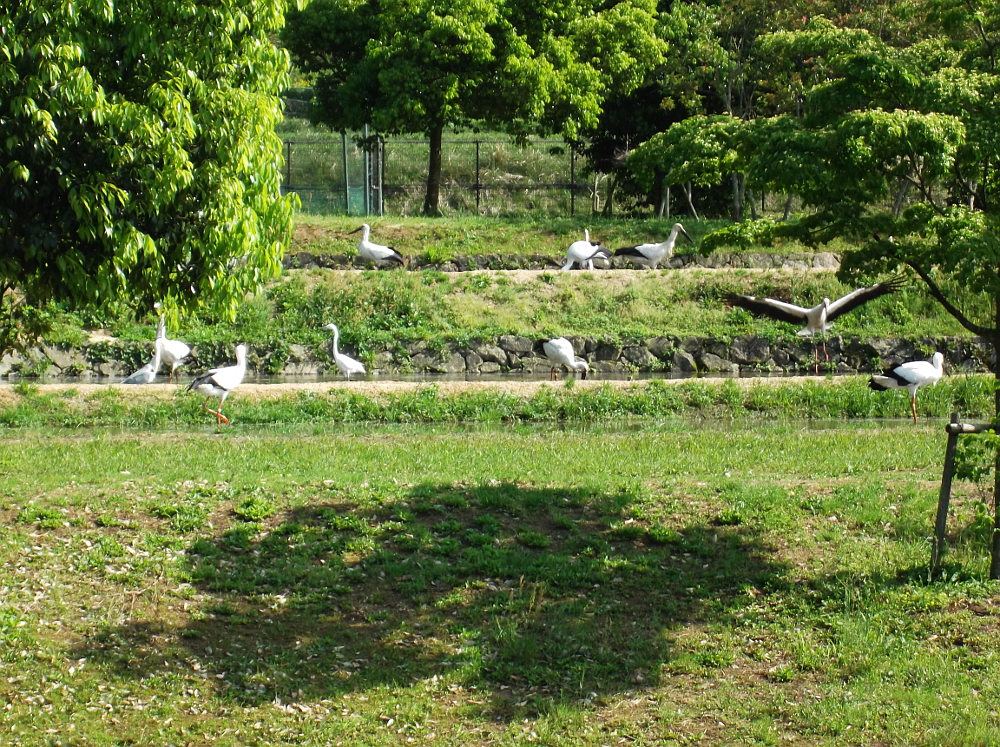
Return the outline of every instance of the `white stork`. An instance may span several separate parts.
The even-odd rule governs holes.
[[[369,239],[371,230],[369,224],[363,224],[362,226],[348,233],[349,236],[362,230],[363,233],[358,245],[358,255],[363,258],[380,265],[384,263],[395,264],[403,266],[405,260],[397,251],[390,247],[373,243]]]
[[[577,361],[572,343],[565,338],[561,337],[548,340],[543,342],[543,350],[547,358],[554,364],[550,372],[550,380],[558,379],[556,367],[560,365],[565,366],[570,370],[580,374],[580,378],[585,380],[589,369],[588,363],[581,359]]]
[[[594,258],[610,259],[611,255],[607,249],[596,243],[591,242],[589,238],[589,230],[585,229],[585,239],[572,242],[567,251],[567,260],[560,270],[569,270],[575,262],[583,270],[585,263],[588,270],[594,270],[593,263]]]
[[[929,384],[934,385],[939,381],[943,374],[943,353],[935,352],[930,361],[914,361],[906,362],[887,370],[881,375],[874,375],[869,379],[868,387],[875,391],[881,391],[904,388],[908,390],[911,398],[911,406],[914,423],[917,424],[916,395],[918,388]]]
[[[356,360],[339,352],[338,346],[339,336],[339,331],[336,324],[330,323],[323,328],[334,330],[334,336],[333,346],[334,352],[334,360],[340,372],[346,376],[349,382],[352,374],[365,374],[366,370],[363,364]]]
[[[823,338],[823,344],[826,360],[830,361],[826,347],[825,336],[834,320],[852,310],[873,299],[896,291],[903,287],[905,281],[901,278],[896,278],[854,291],[832,302],[827,297],[819,304],[809,309],[775,299],[735,295],[729,297],[730,304],[749,310],[754,316],[765,316],[781,321],[803,325],[797,334],[813,338],[818,332]],[[818,368],[818,352],[816,354]]]
[[[674,247],[679,233],[683,234],[689,242],[694,243],[690,236],[684,228],[681,223],[675,223],[667,239],[660,243],[648,243],[626,247],[615,250],[614,255],[624,257],[638,266],[644,266],[655,270],[658,263],[673,256]]]
[[[241,344],[236,347],[237,365],[212,369],[194,378],[187,388],[206,397],[201,406],[206,411],[217,416],[217,426],[224,422],[228,425],[230,421],[222,413],[222,406],[230,392],[241,384],[246,372],[247,362],[246,358],[247,350],[245,345]],[[218,398],[218,410],[213,410],[207,407],[207,400],[213,397]]]
[[[162,344],[162,351],[161,353],[164,364],[170,367],[170,372],[168,378],[168,383],[172,382],[176,370],[190,354],[191,350],[188,345],[178,340],[171,340],[166,337],[165,316],[161,313],[159,317],[157,332],[157,340],[160,340]],[[157,303],[153,306],[158,309],[161,305]]]
[[[162,344],[160,339],[154,340],[154,359],[123,380],[120,384],[135,385],[144,385],[153,383],[161,363]]]

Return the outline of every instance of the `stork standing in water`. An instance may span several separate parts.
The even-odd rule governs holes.
[[[874,375],[869,379],[868,387],[875,391],[881,391],[904,388],[908,390],[911,400],[911,407],[914,424],[917,424],[916,395],[918,388],[927,385],[935,385],[943,375],[943,353],[935,352],[930,361],[914,361],[906,362],[887,370],[881,375]]]
[[[346,355],[339,352],[338,344],[339,338],[339,331],[336,324],[330,323],[323,328],[334,330],[334,336],[333,346],[334,352],[334,360],[340,372],[346,376],[349,382],[352,374],[365,374],[366,370],[363,364],[356,360]]]
[[[593,260],[597,258],[608,260],[611,256],[610,251],[596,243],[591,242],[589,238],[589,230],[585,229],[585,239],[572,242],[567,251],[567,260],[560,270],[569,270],[575,262],[583,270],[585,263],[588,270],[593,270]]]
[[[899,290],[906,282],[901,278],[895,278],[888,281],[854,291],[832,302],[827,297],[819,304],[809,309],[775,299],[733,295],[728,299],[732,305],[746,309],[756,316],[763,316],[803,326],[796,334],[813,338],[818,333],[822,336],[825,359],[830,361],[826,346],[826,334],[835,319],[873,299]],[[818,350],[814,349],[817,372],[818,372]]]
[[[655,269],[658,263],[673,256],[674,247],[679,233],[683,235],[693,244],[693,240],[680,223],[675,223],[667,239],[660,243],[648,243],[615,249],[614,256],[622,256],[631,261],[638,266],[644,266],[650,269]]]
[[[162,312],[159,317],[157,332],[157,340],[161,341],[161,353],[164,364],[170,367],[170,372],[168,378],[168,383],[172,382],[176,370],[190,354],[190,346],[178,340],[171,340],[166,337],[165,317]],[[154,308],[160,309],[160,303],[155,303]]]
[[[367,223],[347,234],[350,235],[362,231],[362,236],[358,245],[358,255],[379,265],[386,264],[394,264],[402,267],[405,260],[396,250],[390,247],[373,243],[369,240],[371,228]]]
[[[247,350],[245,345],[241,344],[236,347],[237,365],[212,369],[194,378],[187,388],[206,397],[202,404],[202,409],[217,416],[217,428],[224,421],[227,425],[231,422],[222,413],[222,406],[231,391],[241,384],[246,372],[247,361],[246,356]],[[213,410],[207,407],[207,401],[213,397],[219,400],[217,410]]]
[[[548,340],[543,342],[543,350],[547,358],[554,364],[550,372],[550,380],[558,379],[556,367],[561,365],[572,371],[579,373],[581,379],[585,380],[589,369],[588,363],[581,359],[577,361],[572,343],[565,338],[561,337]]]
[[[120,383],[128,385],[144,385],[153,383],[161,364],[162,342],[159,338],[154,341],[154,358],[148,363],[126,378]]]

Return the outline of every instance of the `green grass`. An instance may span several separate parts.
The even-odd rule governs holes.
[[[708,336],[724,341],[739,336],[757,335],[773,340],[797,340],[795,325],[753,318],[746,310],[728,308],[725,299],[731,293],[776,297],[804,304],[841,296],[857,286],[841,284],[829,271],[623,271],[590,273],[547,271],[529,274],[372,271],[343,273],[324,270],[292,270],[240,305],[233,320],[206,314],[170,321],[170,334],[197,346],[199,361],[205,367],[230,363],[234,343],[248,343],[253,367],[263,372],[281,371],[298,344],[319,360],[329,359],[329,332],[322,328],[333,320],[341,328],[342,344],[370,365],[378,353],[392,352],[394,365],[406,366],[406,356],[398,343],[425,342],[431,349],[478,340],[492,343],[505,333],[535,338],[574,335],[620,344],[660,337]],[[380,239],[395,244],[405,253],[447,255],[509,251],[562,256],[568,243],[582,233],[583,222],[563,219],[507,221],[466,218],[436,221],[411,219],[379,223]],[[832,334],[865,337],[898,337],[932,344],[923,338],[970,335],[913,281],[906,290],[871,302],[836,321]],[[79,346],[88,336],[84,329],[105,328],[119,342],[89,345],[88,361],[120,360],[134,369],[146,362],[157,319],[152,315],[136,320],[120,309],[80,312],[52,306],[45,313],[55,325],[48,342]],[[323,245],[313,250],[354,252],[355,238],[346,236],[357,220],[327,217],[299,227],[300,242]],[[589,224],[610,246],[656,238],[670,229],[666,222],[618,220]],[[989,306],[979,297],[963,300],[962,309],[973,320],[992,318]],[[713,224],[691,225],[695,239]]]
[[[611,249],[667,239],[676,220],[681,220],[694,243],[679,236],[674,250],[677,255],[695,254],[704,234],[729,224],[721,220],[692,220],[680,215],[669,219],[620,217],[608,218],[592,215],[580,215],[573,217],[486,217],[456,215],[444,219],[398,216],[330,216],[297,214],[292,251],[309,251],[316,254],[355,254],[358,235],[347,235],[364,221],[372,226],[372,241],[392,246],[405,256],[419,258],[429,249],[454,257],[468,255],[539,255],[564,262],[569,244],[583,238],[584,229],[589,229],[591,240]],[[788,239],[771,247],[754,247],[753,252],[782,254],[815,251]],[[838,241],[819,249],[839,253],[850,246]]]
[[[814,745],[988,745],[998,728],[997,587],[985,579],[988,526],[975,485],[957,484],[944,580],[928,584],[926,570],[944,437],[940,427],[847,427],[828,430],[803,425],[681,420],[579,430],[528,427],[392,427],[260,433],[13,431],[0,442],[0,589],[1,744],[409,744],[612,744],[779,744],[791,739]]]
[[[403,392],[369,396],[338,385],[325,392],[303,392],[246,397],[238,390],[226,401],[226,413],[236,428],[255,432],[263,428],[293,425],[324,427],[332,423],[500,423],[597,422],[610,419],[734,418],[739,420],[909,418],[909,398],[906,391],[872,392],[864,375],[816,380],[749,379],[619,382],[597,385],[541,384],[533,394],[511,394],[498,389],[476,389],[458,393],[444,393],[435,385],[417,386]],[[211,420],[200,408],[202,397],[181,390],[148,392],[106,388],[64,396],[62,390],[22,386],[18,395],[0,406],[0,428],[11,429],[56,427],[75,428],[95,427],[164,429],[182,426],[208,426]],[[983,375],[952,375],[918,394],[918,411],[922,417],[946,418],[954,411],[966,418],[986,418],[992,413],[994,379]]]
[[[424,341],[432,348],[478,340],[494,343],[503,334],[543,337],[577,335],[619,344],[659,337],[707,336],[722,340],[755,334],[772,340],[798,340],[796,326],[752,317],[746,310],[727,308],[725,297],[732,293],[795,299],[803,302],[842,295],[851,289],[826,272],[671,271],[632,273],[541,273],[522,278],[475,273],[395,272],[331,273],[323,270],[293,271],[257,297],[242,304],[233,322],[211,317],[185,319],[170,334],[197,346],[203,365],[231,360],[233,343],[247,342],[253,365],[263,371],[280,370],[297,343],[321,360],[330,356],[329,332],[322,327],[334,320],[340,328],[342,343],[368,362],[376,353],[388,350],[404,363],[398,343]],[[916,285],[868,304],[836,321],[833,334],[866,337],[900,337],[914,339],[968,334]],[[131,320],[104,320],[136,366],[148,356],[148,341],[155,335],[155,319]],[[112,352],[98,344],[90,349],[90,358],[111,357]],[[967,308],[974,317],[985,309]]]

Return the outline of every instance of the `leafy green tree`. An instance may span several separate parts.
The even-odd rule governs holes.
[[[315,96],[311,119],[337,130],[359,130],[366,124],[385,134],[424,133],[431,140],[424,214],[438,214],[441,171],[441,141],[446,128],[495,127],[522,138],[532,133],[558,133],[575,140],[582,127],[595,126],[607,96],[639,87],[649,70],[662,60],[666,45],[655,34],[655,1],[633,0],[608,4],[589,0],[573,3],[516,0],[417,0],[413,2],[358,2],[354,0],[315,0],[302,11],[290,13],[283,39],[297,65],[315,77]]]
[[[1000,8],[994,3],[946,1],[927,3],[928,34],[905,48],[889,46],[873,35],[845,44],[830,43],[834,35],[780,39],[798,46],[800,59],[824,59],[825,76],[804,91],[802,118],[783,115],[754,121],[740,144],[740,157],[752,163],[751,172],[768,185],[801,195],[813,212],[793,225],[773,224],[764,236],[794,236],[807,242],[822,242],[841,236],[860,243],[860,248],[845,254],[840,273],[844,279],[909,268],[923,283],[929,292],[958,322],[990,345],[997,379],[996,422],[1000,426],[1000,365],[995,364],[1000,345],[1000,124],[1000,59]],[[991,578],[1000,577],[1000,469],[996,469]],[[992,299],[989,316],[978,318],[967,301],[973,297]],[[702,242],[704,251],[727,241],[728,228]],[[914,193],[906,207],[905,189]]]
[[[725,178],[737,174],[737,161],[736,138],[743,124],[742,120],[728,115],[705,116],[698,115],[674,124],[664,132],[657,134],[635,149],[629,157],[629,166],[639,183],[648,188],[658,181],[665,186],[682,185],[692,214],[697,218],[692,199],[692,185],[710,186],[721,183]]]
[[[290,229],[291,201],[279,196],[280,141],[272,130],[280,115],[279,93],[285,84],[288,57],[269,40],[282,24],[284,4],[271,0],[248,0],[237,5],[216,0],[193,3],[182,0],[9,0],[0,7],[0,288],[0,351],[22,348],[43,328],[32,311],[51,298],[78,308],[121,302],[136,310],[149,310],[155,300],[185,311],[204,306],[231,316],[239,300],[280,269],[280,257]]]

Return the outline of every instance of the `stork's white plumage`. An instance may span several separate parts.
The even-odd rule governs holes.
[[[878,391],[904,388],[908,390],[911,398],[911,406],[914,424],[918,422],[915,402],[917,390],[923,386],[936,384],[943,375],[943,353],[935,352],[930,361],[914,361],[906,362],[887,370],[881,375],[875,375],[870,378],[868,386],[873,390]]]
[[[201,408],[217,416],[217,426],[224,422],[229,425],[229,420],[222,413],[222,406],[231,391],[241,384],[245,376],[247,364],[247,350],[245,345],[241,344],[236,347],[237,365],[212,369],[194,378],[187,388],[206,397]],[[213,397],[218,399],[218,410],[213,410],[207,407],[207,401]]]
[[[362,231],[362,237],[359,242],[358,247],[358,255],[363,258],[378,264],[388,263],[402,266],[405,260],[396,250],[390,247],[373,243],[369,239],[371,230],[369,224],[363,224],[362,226],[349,233],[349,235]]]
[[[554,364],[550,372],[550,380],[557,378],[556,366],[561,365],[572,371],[579,373],[581,379],[585,379],[589,370],[589,366],[587,362],[581,359],[577,361],[572,343],[565,338],[561,337],[548,340],[543,342],[543,350],[547,358]]]
[[[660,243],[649,243],[620,248],[614,251],[614,256],[622,256],[631,261],[636,265],[655,269],[659,262],[671,258],[678,235],[683,234],[693,244],[691,237],[680,223],[675,223],[667,239]]]
[[[154,358],[148,363],[126,378],[120,383],[130,385],[143,385],[153,383],[161,363],[162,342],[158,338],[154,342]]]
[[[781,321],[803,325],[797,334],[801,336],[813,337],[818,333],[824,337],[823,345],[827,361],[829,356],[826,350],[825,336],[835,319],[869,301],[900,289],[906,282],[901,278],[894,279],[856,290],[832,302],[827,297],[819,304],[809,309],[775,299],[734,295],[729,297],[730,304],[746,309],[756,316],[765,316]]]
[[[161,352],[163,363],[171,368],[168,378],[168,383],[172,382],[176,370],[190,354],[190,347],[181,341],[168,339],[166,336],[165,317],[161,312],[159,319],[157,331],[157,339],[161,341]],[[154,305],[158,307],[159,303]]]
[[[582,270],[586,264],[588,269],[593,270],[593,262],[595,258],[610,259],[611,255],[607,249],[596,243],[591,242],[589,238],[589,230],[585,228],[585,239],[572,242],[567,251],[567,260],[560,270],[569,270],[575,262]]]
[[[334,350],[334,360],[340,372],[346,376],[349,382],[352,374],[365,374],[366,370],[363,364],[356,360],[346,355],[339,352],[338,344],[339,340],[339,331],[337,325],[332,323],[324,326],[325,328],[333,330],[334,334],[333,348]]]

